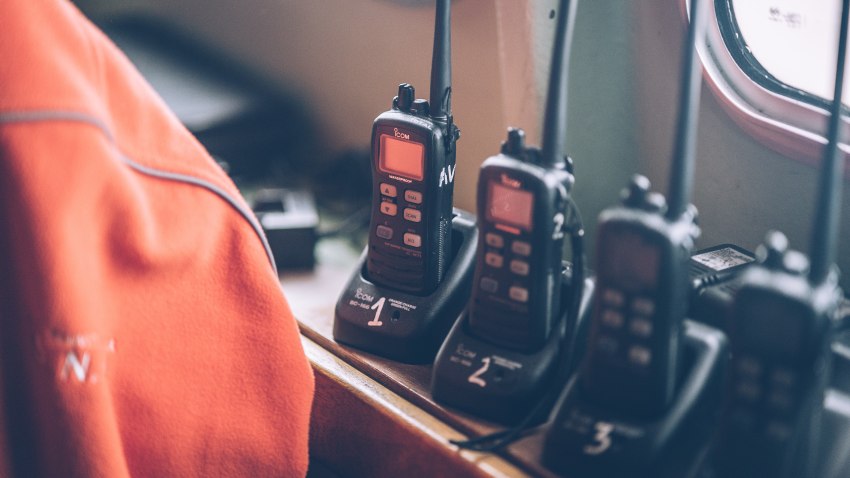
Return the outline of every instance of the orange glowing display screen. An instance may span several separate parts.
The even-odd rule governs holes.
[[[380,169],[385,172],[399,175],[413,180],[422,181],[424,177],[423,164],[424,166],[424,146],[420,143],[398,139],[392,136],[382,133],[380,141],[380,159],[379,161]]]
[[[490,182],[487,212],[487,216],[489,220],[505,223],[512,226],[519,227],[527,231],[531,229],[532,223],[533,193],[519,189],[509,188],[497,182]]]

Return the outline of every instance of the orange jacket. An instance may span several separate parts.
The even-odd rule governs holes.
[[[306,473],[308,423],[314,385],[295,322],[283,296],[261,230],[235,187],[109,40],[65,0],[1,0],[0,5],[0,476],[120,477],[125,476],[298,476]]]

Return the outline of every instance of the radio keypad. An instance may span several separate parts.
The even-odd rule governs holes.
[[[528,278],[531,267],[527,257],[531,254],[531,246],[527,241],[517,240],[498,231],[492,230],[484,234],[485,251],[484,258],[485,266],[481,277],[479,286],[481,290],[502,297],[507,301],[518,306],[525,306],[530,298]]]
[[[490,293],[496,293],[498,289],[498,282],[491,278],[487,277],[483,277],[480,282],[480,288],[484,291]]]
[[[791,437],[792,425],[794,419],[791,415],[798,399],[796,387],[797,377],[794,371],[780,365],[763,362],[748,354],[735,358],[733,385],[734,409],[731,422],[740,432],[757,433],[777,443],[783,443]]]
[[[393,235],[393,229],[389,227],[382,225],[378,225],[376,229],[376,235],[380,238],[387,240],[392,239]]]
[[[390,216],[397,216],[397,205],[393,203],[386,201],[382,201],[380,207],[380,211],[384,214]]]
[[[485,241],[488,246],[499,249],[504,247],[504,239],[501,235],[494,233],[487,233],[485,236]]]
[[[421,247],[421,236],[417,234],[405,233],[403,237],[404,244],[413,247],[417,248]]]
[[[421,222],[421,211],[417,209],[405,208],[403,212],[403,216],[405,220],[413,222]]]
[[[511,251],[516,254],[522,256],[526,257],[530,256],[532,250],[532,246],[528,242],[516,240],[511,243]]]
[[[520,276],[527,276],[530,270],[530,266],[528,262],[520,260],[512,260],[510,263],[510,268],[511,272]]]
[[[523,303],[527,302],[529,294],[527,288],[515,286],[511,286],[509,290],[509,296],[512,300]]]
[[[407,189],[404,193],[404,200],[412,204],[422,204],[422,193],[418,191]]]
[[[423,232],[420,225],[423,219],[421,205],[423,198],[422,192],[412,189],[405,189],[399,198],[399,188],[406,186],[401,184],[397,185],[382,181],[379,185],[379,191],[381,195],[381,201],[379,209],[382,214],[393,218],[398,217],[400,207],[402,211],[401,218],[392,220],[379,225],[375,228],[375,234],[378,238],[389,241],[399,236],[403,244],[409,247],[421,248],[422,236]]]
[[[651,351],[650,342],[653,332],[653,326],[652,317],[656,310],[656,303],[646,296],[630,293],[615,287],[608,287],[600,290],[599,316],[600,326],[595,345],[596,352],[606,357],[610,360],[634,367],[645,368],[649,366],[654,358]],[[610,347],[611,342],[616,343],[617,347]]]
[[[380,183],[380,191],[382,195],[388,197],[393,198],[397,196],[397,190],[396,186],[386,183]]]
[[[497,269],[503,266],[504,257],[496,253],[492,252],[485,253],[485,263],[489,266]]]

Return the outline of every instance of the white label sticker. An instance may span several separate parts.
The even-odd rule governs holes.
[[[751,262],[755,259],[730,247],[726,247],[720,249],[699,254],[692,257],[693,260],[710,268],[715,271],[720,271]]]

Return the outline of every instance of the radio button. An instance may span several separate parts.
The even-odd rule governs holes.
[[[409,208],[405,208],[403,212],[404,219],[413,222],[421,222],[421,211],[416,209]]]
[[[790,370],[782,368],[777,368],[772,371],[770,375],[771,381],[774,386],[785,388],[789,388],[794,386],[796,381],[794,372]]]
[[[397,197],[397,190],[396,186],[390,184],[384,183],[380,183],[380,191],[382,195],[390,197]]]
[[[524,256],[530,256],[532,249],[532,247],[530,243],[523,241],[513,241],[511,247],[512,252],[519,255]]]
[[[404,244],[409,246],[418,248],[421,247],[421,236],[417,234],[409,233],[405,233],[403,237]]]
[[[388,240],[392,239],[393,235],[393,229],[387,226],[382,225],[378,225],[376,229],[376,236],[382,239]]]
[[[510,263],[510,269],[512,273],[522,276],[527,276],[529,273],[530,267],[528,262],[519,260],[512,260]]]
[[[640,318],[635,318],[630,321],[629,328],[632,334],[643,338],[647,338],[651,336],[653,328],[652,322],[646,319]]]
[[[735,388],[736,395],[748,402],[756,402],[761,398],[762,392],[761,388],[758,383],[747,380],[743,380],[738,382]]]
[[[739,374],[754,379],[758,379],[762,372],[762,363],[753,357],[744,355],[740,357],[737,361],[736,369]]]
[[[407,202],[415,204],[422,204],[422,193],[418,191],[412,190],[405,190],[404,197]]]
[[[775,421],[771,421],[766,426],[765,433],[769,439],[778,442],[784,442],[790,439],[793,433],[792,428],[783,422]]]
[[[625,321],[624,316],[619,312],[613,309],[606,308],[602,311],[602,315],[601,319],[603,324],[611,328],[617,329],[622,327]]]
[[[625,301],[625,297],[623,293],[616,289],[606,288],[602,293],[602,298],[606,305],[619,308],[622,307]]]
[[[504,258],[500,255],[492,252],[485,253],[485,263],[489,266],[495,268],[500,268],[503,266],[503,262]]]
[[[489,293],[496,293],[498,289],[498,282],[491,278],[487,277],[483,277],[480,281],[479,285],[482,290]]]
[[[631,304],[631,308],[632,312],[643,316],[650,317],[654,314],[655,310],[655,303],[651,299],[638,297],[632,300]]]
[[[487,233],[485,236],[485,241],[488,246],[495,248],[500,248],[504,247],[504,240],[503,236],[493,233]]]
[[[596,341],[595,348],[596,351],[609,356],[617,354],[619,347],[619,342],[613,337],[606,335],[600,335]]]
[[[527,302],[529,296],[528,289],[522,287],[514,286],[509,288],[509,296],[512,300],[523,303]]]
[[[397,216],[397,205],[391,202],[383,201],[380,206],[380,210],[383,214],[391,216]]]
[[[650,364],[652,356],[651,352],[648,348],[640,346],[632,346],[628,352],[629,361],[636,365],[642,366],[646,366]]]

